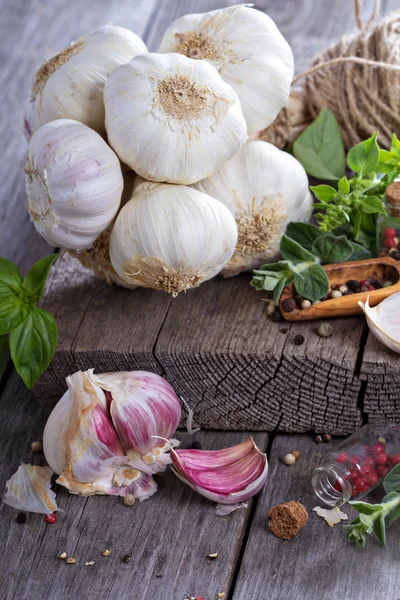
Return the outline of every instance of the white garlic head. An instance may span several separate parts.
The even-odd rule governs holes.
[[[201,14],[191,14],[180,17],[171,24],[165,33],[158,52],[178,52],[192,58],[206,60],[216,67],[224,81],[230,84],[239,97],[249,133],[263,130],[274,121],[278,113],[288,100],[294,68],[293,54],[290,47],[271,18],[262,12],[243,4]]]
[[[98,133],[79,122],[65,119],[61,119],[45,124],[33,135],[29,145],[25,167],[25,174],[27,198],[27,207],[36,229],[51,245],[76,250],[90,248],[98,236],[111,224],[119,209],[123,187],[123,178],[118,158]]]
[[[164,54],[148,53],[139,56],[114,71],[107,81],[104,94],[108,140],[121,160],[128,165],[137,173],[149,181],[189,184],[208,176],[238,151],[247,138],[246,126],[237,95],[229,85],[224,82],[214,67],[203,61],[196,61],[177,54]]]
[[[386,298],[376,306],[371,307],[369,303],[370,298],[368,297],[365,304],[359,300],[359,304],[366,316],[368,326],[373,335],[383,344],[396,353],[400,353],[400,292],[397,292]]]
[[[186,186],[151,183],[142,183],[135,191],[131,199],[121,210],[111,231],[110,251],[111,263],[118,274],[125,282],[135,285],[168,291],[174,295],[189,288],[197,287],[200,283],[213,277],[220,271],[232,255],[237,241],[237,227],[231,212],[220,202],[205,194]]]
[[[55,119],[70,118],[81,122],[101,133],[105,133],[103,92],[105,83],[109,75],[120,65],[147,51],[145,44],[136,34],[122,27],[107,25],[79,39],[44,63],[37,71],[32,92],[32,102],[26,122],[26,129],[32,134],[42,125]]]
[[[311,218],[312,206],[312,198],[308,185],[308,178],[302,165],[291,155],[264,141],[251,141],[246,144],[235,156],[210,177],[197,183],[193,187],[219,200],[227,206],[234,216],[238,227],[238,240],[235,253],[222,272],[226,277],[257,268],[266,261],[272,262],[279,257],[280,240],[289,221],[307,221]]]

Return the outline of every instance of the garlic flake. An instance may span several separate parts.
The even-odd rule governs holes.
[[[105,120],[103,96],[104,85],[109,75],[119,66],[131,60],[136,56],[147,51],[146,46],[138,36],[129,30],[122,27],[107,25],[79,39],[44,63],[37,71],[32,93],[32,102],[26,122],[27,133],[33,133],[42,125],[53,120],[67,118],[79,121],[101,133],[105,132]]]
[[[121,210],[111,231],[110,251],[111,263],[118,274],[125,282],[135,285],[163,290],[176,295],[181,291],[198,286],[202,282],[215,276],[232,256],[237,240],[237,228],[231,212],[220,202],[197,190],[184,186],[143,182],[135,190],[131,199]]]
[[[279,245],[288,221],[309,221],[312,210],[312,197],[308,187],[307,175],[301,164],[291,155],[264,141],[251,141],[246,144],[234,157],[208,178],[196,183],[193,187],[223,202],[234,215],[238,228],[238,240],[235,253],[221,273],[228,276],[257,268],[267,261],[272,262],[279,256]]]
[[[274,121],[279,112],[286,104],[289,96],[294,67],[293,55],[290,47],[279,31],[272,19],[262,12],[254,9],[249,5],[243,4],[201,14],[190,14],[179,18],[171,24],[165,33],[158,52],[179,52],[191,58],[206,60],[216,67],[224,81],[230,84],[239,97],[249,133],[263,130]]]
[[[365,313],[370,330],[379,341],[395,352],[400,353],[400,292],[393,294],[374,307],[370,307],[368,297],[366,303],[359,301],[359,305]]]
[[[4,499],[4,503],[17,509],[37,513],[50,514],[58,509],[56,502],[56,494],[51,488],[51,481],[52,471],[49,467],[35,466],[28,464],[22,464],[9,480],[6,483],[6,493]]]
[[[139,56],[114,71],[107,81],[104,93],[107,132],[109,141],[121,160],[146,179],[151,181],[190,184],[208,176],[236,153],[247,138],[246,126],[237,95],[231,87],[223,81],[215,68],[204,61],[195,61],[178,54],[165,54],[147,53]]]
[[[79,122],[65,119],[60,119],[43,125],[33,136],[29,145],[25,168],[25,174],[27,197],[27,207],[36,229],[50,245],[76,250],[90,248],[96,239],[111,223],[119,209],[123,185],[123,179],[118,158],[99,134]]]

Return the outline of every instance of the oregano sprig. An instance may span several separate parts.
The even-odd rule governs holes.
[[[16,265],[12,262],[0,257],[0,343],[2,350],[3,364],[6,359],[5,345],[8,337],[10,351],[14,366],[28,388],[32,388],[41,374],[49,365],[54,355],[57,345],[57,327],[55,319],[51,314],[36,306],[43,294],[46,281],[51,267],[57,258],[58,254],[53,254],[35,263],[23,280]]]

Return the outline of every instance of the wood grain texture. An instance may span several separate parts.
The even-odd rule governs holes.
[[[311,488],[311,472],[320,462],[324,453],[330,450],[331,444],[316,444],[307,436],[296,436],[280,435],[275,438],[271,451],[269,479],[258,502],[232,600],[302,600],[307,599],[329,600],[334,599],[349,600],[380,599],[397,600],[400,581],[397,540],[400,532],[400,523],[396,522],[388,532],[387,548],[383,548],[373,536],[369,536],[366,547],[362,549],[347,542],[341,523],[332,529],[311,510],[314,506],[321,505]],[[309,522],[296,538],[286,541],[275,538],[268,528],[268,512],[271,507],[288,500],[301,501],[309,512]],[[299,449],[301,456],[300,460],[291,467],[284,466],[282,457],[293,449]],[[367,501],[379,502],[383,493],[376,491],[368,497]],[[357,514],[347,505],[341,509],[353,519]]]
[[[223,518],[216,516],[213,503],[198,495],[176,478],[171,471],[157,478],[159,488],[157,494],[148,500],[127,508],[119,498],[101,496],[86,498],[70,495],[64,488],[57,488],[57,502],[63,512],[58,512],[56,525],[47,525],[42,515],[29,514],[25,524],[18,524],[15,519],[18,512],[3,504],[0,508],[0,521],[3,534],[2,551],[0,555],[0,597],[4,600],[71,600],[85,597],[99,600],[122,599],[182,600],[187,596],[201,594],[206,598],[215,598],[217,593],[229,591],[241,543],[250,513],[250,507]],[[46,415],[45,411],[38,411],[38,406],[17,379],[13,376],[2,398],[0,428],[4,458],[0,464],[0,490],[21,462],[41,462],[42,457],[32,456],[30,445],[33,440],[40,439]],[[250,434],[242,433],[199,432],[194,436],[182,435],[183,445],[189,446],[194,441],[199,441],[203,448],[214,449],[237,444]],[[68,565],[56,558],[64,551],[78,560],[76,565]],[[263,450],[266,446],[267,434],[255,434],[255,441]],[[218,559],[209,564],[207,556],[218,551]],[[101,555],[105,548],[113,551],[107,559]],[[94,566],[85,566],[85,561],[95,560]],[[127,564],[122,561],[124,554],[131,557]]]

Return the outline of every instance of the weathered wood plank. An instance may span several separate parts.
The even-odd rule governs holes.
[[[311,511],[314,506],[321,505],[311,489],[311,471],[319,464],[322,454],[330,449],[331,445],[317,445],[307,436],[278,435],[274,441],[271,452],[269,480],[258,502],[232,600],[281,600],[285,599],[296,600],[312,599],[325,600],[336,598],[343,600],[360,600],[378,598],[397,599],[400,582],[397,539],[400,531],[400,522],[395,523],[388,534],[387,548],[383,548],[375,538],[368,539],[366,548],[362,549],[347,542],[341,524],[332,529],[319,517]],[[268,512],[271,507],[289,500],[301,501],[309,512],[309,522],[295,539],[284,541],[273,536],[268,527]],[[286,453],[296,448],[301,452],[301,460],[291,467],[284,466],[282,459]],[[356,515],[347,504],[343,509],[352,519]],[[375,491],[375,501],[383,495]]]
[[[0,509],[0,518],[3,541],[0,557],[0,597],[5,600],[16,598],[20,600],[66,600],[84,597],[121,600],[127,598],[161,600],[183,599],[187,596],[201,594],[206,598],[215,598],[217,593],[229,590],[250,510],[239,510],[225,518],[216,517],[213,503],[195,493],[169,472],[157,478],[159,487],[157,494],[150,499],[133,507],[125,507],[120,498],[104,497],[83,498],[68,494],[66,490],[59,488],[56,501],[64,511],[58,513],[57,525],[46,525],[42,515],[29,514],[25,525],[15,522],[17,511],[3,504]],[[14,375],[3,395],[0,410],[0,430],[4,458],[0,465],[0,490],[22,460],[28,462],[39,459],[30,452],[30,442],[40,438],[46,416]],[[194,437],[182,434],[183,444],[190,445],[195,440],[200,442],[204,448],[214,449],[235,444],[246,438],[248,434],[241,433],[199,432]],[[77,558],[77,565],[67,565],[56,558],[63,550]],[[255,434],[256,441],[262,449],[266,447],[267,434]],[[208,553],[218,552],[218,559],[210,564],[207,560]],[[107,559],[101,555],[106,547],[113,552]],[[131,556],[130,562],[126,564],[120,559],[125,555]],[[96,561],[92,567],[83,564],[90,560]]]

